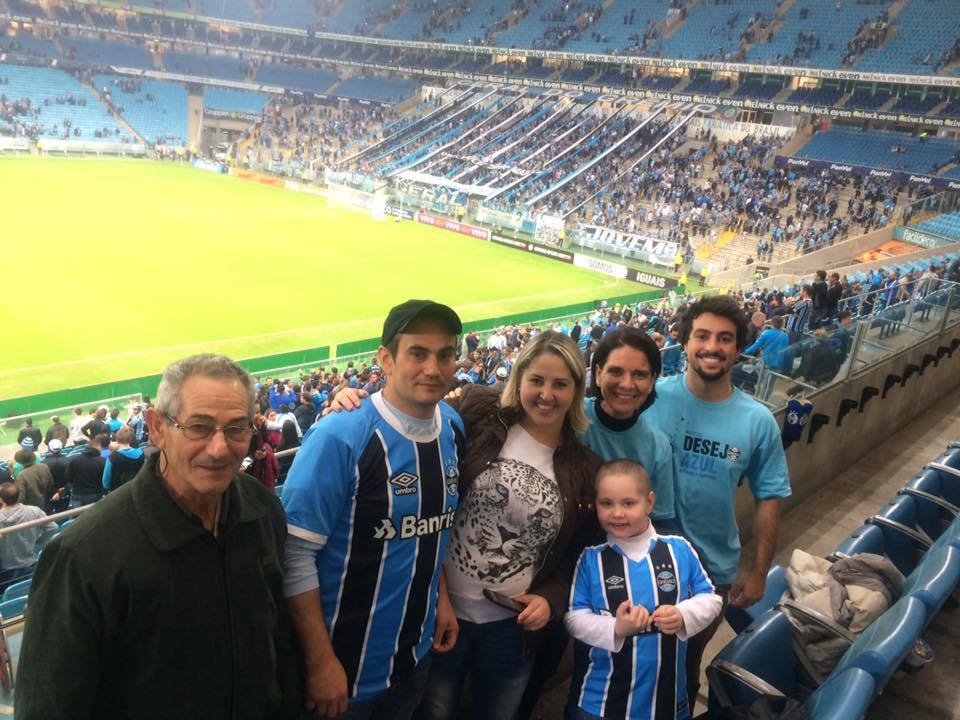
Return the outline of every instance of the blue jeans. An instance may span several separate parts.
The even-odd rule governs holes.
[[[70,505],[71,508],[82,506],[94,503],[102,498],[102,493],[94,494],[90,494],[74,493],[71,498]]]
[[[366,700],[351,702],[345,714],[338,716],[337,720],[409,720],[420,703],[430,670],[431,657],[428,653],[414,671],[393,684],[386,691]],[[304,718],[316,718],[314,714],[307,714]]]
[[[449,720],[456,715],[465,678],[469,671],[473,679],[473,717],[489,720],[513,720],[521,700],[533,667],[534,653],[524,653],[522,628],[512,616],[503,620],[478,624],[459,619],[459,635],[456,645],[447,653],[433,653],[433,663],[426,691],[416,720]]]

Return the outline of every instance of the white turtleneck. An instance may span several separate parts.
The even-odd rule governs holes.
[[[616,617],[596,614],[592,610],[584,608],[567,612],[564,617],[566,627],[572,636],[589,645],[613,652],[619,652],[625,639],[614,632]],[[722,598],[715,593],[701,593],[676,604],[684,620],[684,626],[677,634],[678,640],[685,641],[709,625],[718,615],[722,607]],[[658,537],[651,522],[643,533],[627,538],[615,538],[608,534],[606,543],[620,548],[625,556],[632,562],[640,562],[644,560]],[[655,608],[647,608],[651,614]]]

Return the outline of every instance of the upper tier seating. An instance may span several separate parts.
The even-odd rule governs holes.
[[[164,66],[167,71],[182,74],[242,81],[246,79],[248,64],[246,60],[224,56],[206,55],[192,52],[168,50],[164,52],[163,57]]]
[[[207,108],[237,112],[242,112],[254,114],[260,114],[270,96],[265,93],[216,87],[207,87],[204,94],[204,104]]]
[[[820,68],[839,67],[848,41],[854,37],[862,20],[874,17],[879,9],[874,5],[867,6],[853,3],[843,3],[838,12],[836,0],[796,0],[784,15],[783,24],[773,35],[770,43],[762,40],[751,47],[747,55],[748,61]],[[805,41],[798,39],[801,32],[810,39]]]
[[[298,68],[274,63],[265,65],[257,70],[256,79],[259,83],[284,87],[289,89],[304,90],[322,93],[327,91],[338,79],[337,73],[328,69],[318,68]]]
[[[917,137],[902,133],[873,131],[864,133],[858,129],[842,127],[833,127],[828,130],[817,134],[795,154],[799,157],[902,170],[909,172],[929,174],[948,163],[960,147],[955,140],[931,137],[923,141]],[[894,152],[894,148],[903,149],[903,152]]]
[[[336,94],[341,96],[389,102],[400,101],[410,96],[417,89],[416,81],[398,78],[373,77],[352,77],[344,80],[335,90]]]
[[[919,74],[933,74],[939,54],[950,49],[960,35],[960,5],[954,0],[907,0],[905,5],[892,21],[892,26],[886,42],[881,48],[868,50],[855,66],[856,71],[873,72]]]
[[[669,8],[669,3],[665,0],[614,0],[611,4],[605,9],[599,19],[584,32],[580,38],[566,43],[563,49],[572,52],[604,52],[608,50],[628,48],[633,47],[637,41],[630,36],[643,36],[649,19],[656,23],[664,18]],[[624,17],[632,11],[634,12],[634,23],[629,25],[624,24]],[[594,33],[603,38],[599,41],[594,38]]]
[[[151,69],[155,67],[151,54],[141,45],[136,45],[102,41],[79,37],[68,37],[60,41],[68,57],[92,66],[114,66]]]
[[[672,35],[659,43],[659,54],[666,57],[689,59],[712,59],[723,60],[739,51],[741,44],[740,36],[757,14],[770,16],[771,4],[766,0],[742,0],[734,4],[715,4],[711,2],[704,2],[692,5],[686,19]]]
[[[34,58],[54,59],[60,57],[60,52],[52,42],[44,39],[35,37],[27,33],[21,32],[15,37],[0,37],[0,52],[12,52]]]
[[[245,0],[194,0],[196,7],[196,11],[198,15],[211,17],[224,17],[229,19],[245,21],[249,22],[254,20],[253,8]]]

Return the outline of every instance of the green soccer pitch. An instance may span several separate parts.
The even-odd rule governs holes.
[[[155,373],[173,359],[206,350],[245,358],[378,336],[384,313],[395,303],[413,297],[427,297],[450,304],[468,321],[653,289],[464,236],[409,222],[377,221],[353,212],[329,208],[323,198],[262,186],[177,165],[130,159],[0,157],[5,302],[0,304],[0,326],[5,329],[0,356],[0,399]]]

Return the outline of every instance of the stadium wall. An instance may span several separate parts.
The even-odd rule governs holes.
[[[910,422],[960,385],[960,310],[954,310],[948,320],[953,323],[941,332],[855,375],[848,381],[834,385],[808,397],[813,404],[812,419],[821,414],[827,417],[827,423],[810,438],[810,422],[800,439],[786,450],[793,492],[785,507],[791,507],[803,501],[859,460],[884,445],[885,441],[908,426]],[[736,512],[744,541],[751,537],[754,506],[752,496],[744,486],[738,490]],[[856,405],[840,420],[841,404],[850,400]],[[785,408],[774,415],[782,427],[786,413]],[[889,378],[892,384],[884,391]]]

